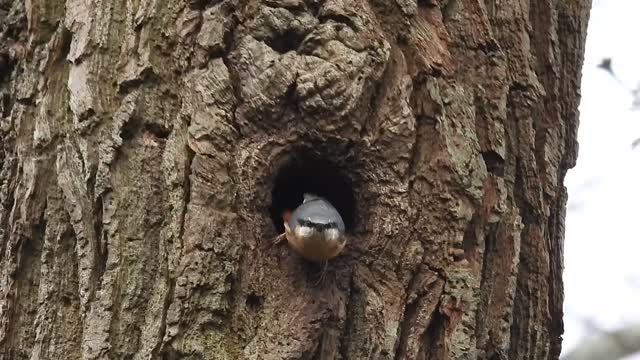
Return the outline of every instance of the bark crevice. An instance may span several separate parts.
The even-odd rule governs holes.
[[[560,350],[562,288],[561,271],[566,192],[561,185],[565,172],[576,161],[577,91],[590,1],[533,4],[453,1],[222,0],[160,3],[149,0],[118,5],[74,0],[10,1],[0,10],[0,96],[0,338],[0,359],[61,357],[93,359],[109,356],[137,359],[178,358],[201,359],[445,359],[505,357],[515,359],[557,357]],[[298,206],[304,191],[326,196],[342,214],[350,234],[344,252],[329,262],[330,285],[315,288],[313,269],[286,246],[265,246],[282,229],[281,210]]]

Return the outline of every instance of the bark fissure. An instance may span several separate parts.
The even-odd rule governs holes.
[[[159,3],[153,0],[135,2],[10,0],[0,8],[0,226],[0,360],[20,358],[241,359],[504,359],[558,358],[562,328],[562,255],[566,190],[561,186],[566,172],[575,163],[578,90],[589,1],[524,3],[516,1],[394,1],[226,0]],[[329,262],[329,282],[315,287],[314,266],[301,261],[287,246],[266,247],[281,219],[280,192],[324,191],[348,222],[348,242],[343,254]],[[281,166],[297,156],[314,181],[294,172],[278,177]],[[340,181],[338,185],[319,186],[321,179]]]

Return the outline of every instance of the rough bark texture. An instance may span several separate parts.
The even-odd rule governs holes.
[[[0,359],[557,359],[561,348],[563,288],[561,278],[566,194],[562,178],[575,161],[580,72],[590,0],[463,0],[236,0],[210,1],[0,0]],[[287,246],[266,246],[278,232],[277,212],[296,203],[304,190],[314,190],[334,202],[347,221],[350,239],[345,252],[329,264],[328,280],[314,287],[315,266],[301,260]]]

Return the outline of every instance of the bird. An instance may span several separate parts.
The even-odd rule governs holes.
[[[311,193],[304,193],[302,203],[292,212],[286,209],[282,215],[285,231],[274,239],[274,243],[277,244],[286,239],[293,250],[308,261],[325,264],[320,277],[323,277],[328,261],[340,254],[346,245],[345,224],[340,214],[332,204],[324,198]]]

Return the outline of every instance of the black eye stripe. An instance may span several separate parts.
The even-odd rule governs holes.
[[[326,224],[315,223],[311,221],[302,219],[299,219],[298,221],[302,227],[303,226],[304,226],[312,228],[318,231],[323,231],[327,229],[337,228],[337,223],[333,222],[325,223]]]

